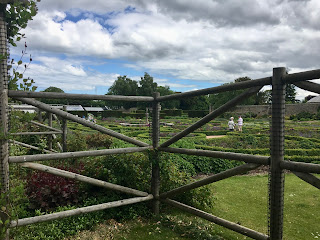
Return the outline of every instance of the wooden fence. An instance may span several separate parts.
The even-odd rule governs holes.
[[[282,67],[273,69],[273,75],[269,77],[188,92],[165,96],[161,96],[156,92],[152,97],[138,96],[115,96],[36,92],[8,91],[8,83],[7,62],[5,58],[0,63],[0,95],[1,99],[0,108],[1,129],[0,152],[1,161],[0,170],[2,192],[9,192],[9,164],[19,164],[24,167],[88,183],[109,189],[133,195],[132,198],[50,214],[11,221],[10,227],[14,227],[58,219],[71,216],[147,201],[152,201],[152,212],[159,215],[159,206],[160,202],[173,206],[254,239],[265,239],[278,240],[282,239],[283,227],[283,216],[284,170],[290,170],[300,178],[312,185],[320,189],[320,180],[311,173],[320,173],[320,165],[307,163],[294,162],[284,158],[284,112],[285,84],[292,83],[299,87],[320,94],[320,85],[307,81],[320,78],[320,70],[316,70],[292,74],[286,74],[286,69]],[[24,103],[29,104],[49,113],[50,119],[55,115],[64,119],[64,129],[66,125],[66,120],[73,121],[103,133],[133,144],[138,147],[88,151],[53,153],[22,156],[9,156],[8,145],[8,97],[18,100]],[[256,93],[265,85],[272,85],[272,115],[270,143],[270,157],[228,152],[175,148],[169,146],[217,117]],[[255,169],[262,165],[270,166],[269,201],[269,230],[267,235],[226,220],[171,199],[175,195]],[[140,101],[152,103],[152,145],[129,137],[45,104],[33,98],[74,99],[97,99],[111,101]],[[61,159],[90,156],[97,156],[126,153],[142,152],[152,150],[150,162],[152,166],[151,193],[145,192],[92,178],[36,163],[36,161]],[[241,89],[247,90],[200,120],[163,143],[159,144],[160,128],[160,105],[162,101],[191,97]],[[165,152],[231,159],[245,162],[245,164],[163,193],[160,190],[160,176],[159,157],[161,152]],[[0,54],[5,54],[7,50],[6,41],[6,26],[3,19],[3,8],[0,12]],[[62,132],[49,126],[51,136]]]

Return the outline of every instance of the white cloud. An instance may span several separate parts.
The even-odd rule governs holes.
[[[125,67],[148,73],[168,76],[172,78],[194,80],[193,89],[197,86],[196,81],[200,80],[216,83],[230,82],[239,77],[246,76],[258,78],[272,75],[272,68],[282,66],[288,67],[292,71],[302,71],[320,68],[320,29],[319,25],[320,15],[320,3],[316,0],[305,1],[275,0],[268,1],[238,0],[215,1],[217,0],[179,1],[114,0],[107,1],[98,0],[93,3],[89,1],[81,0],[76,1],[48,0],[39,2],[39,13],[25,30],[30,51],[36,55],[49,57],[63,55],[69,59],[65,66],[54,61],[60,68],[49,65],[45,65],[49,60],[40,59],[37,69],[60,75],[67,74],[65,80],[75,83],[77,77],[86,78],[98,73],[89,72],[85,67],[86,63],[74,61],[79,57],[87,56],[91,59],[118,59],[130,61]],[[162,82],[172,87],[180,83],[169,80]],[[87,89],[88,85],[76,84],[79,89]],[[68,83],[68,89],[76,87]],[[129,75],[125,71],[120,75]]]
[[[111,86],[114,81],[120,75],[115,73],[105,74],[84,69],[79,60],[73,59],[62,60],[57,58],[45,57],[38,57],[37,60],[40,63],[32,63],[26,73],[29,76],[34,79],[35,83],[40,89],[44,89],[50,86],[58,87],[66,91],[81,90],[86,91],[94,90],[96,86],[103,86],[107,87]],[[80,64],[75,66],[75,63]]]

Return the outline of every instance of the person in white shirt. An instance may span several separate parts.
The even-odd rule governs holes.
[[[231,117],[229,123],[228,121],[228,126],[230,131],[234,131],[235,124],[233,120],[235,118]]]
[[[243,120],[241,116],[239,116],[238,121],[238,131],[242,132]]]

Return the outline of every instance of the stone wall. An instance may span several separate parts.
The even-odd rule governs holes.
[[[299,114],[297,113],[304,112],[317,113],[319,106],[320,108],[320,103],[301,103],[297,104],[286,104],[285,109],[285,116],[289,116]],[[252,113],[259,115],[257,116],[270,115],[271,113],[271,105],[241,105],[243,106],[238,106],[234,109],[233,113],[239,115],[251,112]]]

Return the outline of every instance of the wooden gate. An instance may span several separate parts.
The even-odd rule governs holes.
[[[168,204],[254,239],[267,239],[278,240],[282,239],[283,221],[284,170],[290,170],[300,178],[314,186],[320,189],[320,180],[311,173],[320,173],[320,165],[307,163],[294,162],[284,158],[284,132],[285,84],[292,83],[301,88],[320,94],[320,85],[307,81],[320,78],[320,70],[316,70],[292,74],[286,74],[286,68],[273,68],[273,76],[253,80],[166,96],[161,96],[157,92],[151,97],[72,94],[62,93],[8,91],[8,83],[7,62],[4,58],[0,63],[0,95],[1,99],[0,108],[1,130],[0,169],[2,192],[9,192],[9,164],[20,164],[21,166],[88,183],[109,189],[133,195],[132,198],[55,213],[12,221],[9,227],[13,227],[53,220],[85,213],[131,204],[147,201],[152,201],[153,213],[159,214],[159,206],[160,202]],[[15,99],[67,120],[73,121],[103,133],[133,144],[137,147],[76,152],[68,152],[18,156],[9,156],[8,145],[8,97]],[[170,147],[170,145],[189,134],[258,92],[265,85],[272,85],[272,115],[270,143],[270,157],[227,152],[177,148]],[[256,168],[262,165],[270,166],[269,203],[269,235],[264,234],[218,217],[171,199],[174,195],[187,191],[240,174]],[[152,103],[152,145],[129,137],[45,104],[34,99],[35,98],[104,100],[109,101],[139,101]],[[36,161],[61,159],[90,156],[97,156],[126,153],[142,152],[152,150],[151,158],[152,169],[151,192],[145,192],[118,185],[36,163]],[[246,91],[212,112],[197,122],[163,143],[159,145],[160,125],[159,119],[161,102],[171,100],[236,90],[247,89]],[[166,152],[227,159],[231,160],[244,161],[245,164],[166,192],[160,194],[160,179],[159,156],[160,152]],[[0,12],[0,54],[5,55],[7,50],[6,41],[6,27],[3,17],[3,8]]]

